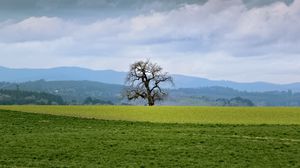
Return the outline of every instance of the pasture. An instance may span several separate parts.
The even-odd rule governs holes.
[[[299,108],[232,108],[210,107],[169,107],[103,106],[1,106],[0,109],[10,109],[8,110],[0,110],[0,167],[300,167],[300,135]]]

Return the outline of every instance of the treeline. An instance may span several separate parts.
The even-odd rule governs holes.
[[[208,106],[251,106],[252,102],[256,106],[300,106],[300,93],[289,91],[291,90],[283,91],[255,92],[240,91],[224,87],[205,87],[201,88],[192,88],[170,89],[168,98],[159,104],[164,105],[175,105]],[[107,84],[98,82],[84,81],[50,81],[38,80],[40,81],[35,81],[20,83],[14,83],[0,82],[0,88],[7,90],[23,90],[21,91],[43,92],[54,95],[59,96],[64,100],[65,104],[75,104],[73,105],[89,104],[93,105],[100,104],[129,104],[122,98],[121,94],[123,87],[122,85]],[[138,102],[136,104],[140,105],[144,102]],[[130,104],[134,104],[131,101]]]
[[[251,100],[256,106],[300,106],[300,93],[296,92],[292,92],[291,90],[283,91],[278,91],[258,92],[254,92],[240,91],[229,88],[223,87],[205,87],[201,88],[184,88],[170,91],[170,97],[171,101],[179,102],[179,104],[192,105],[205,105],[205,99],[209,98],[211,103],[218,99],[222,102],[227,102],[222,100],[226,99],[228,100],[239,97],[245,99]],[[206,105],[211,105],[210,103]]]
[[[171,95],[166,101],[161,103],[163,105],[181,105],[200,106],[256,106],[256,104],[250,100],[245,98],[240,97],[228,98],[216,98],[205,96],[199,96],[195,95],[193,96],[189,96],[183,97],[185,96],[177,97],[173,96],[175,95]]]
[[[114,103],[110,101],[101,100],[96,98],[88,97],[87,97],[83,103],[83,104],[88,105],[114,105]]]
[[[216,101],[216,105],[223,106],[255,106],[255,105],[251,100],[239,97],[235,97],[235,98],[228,99],[222,98],[217,99]]]
[[[16,83],[0,82],[0,88],[8,90],[15,90],[18,88],[25,91],[44,92],[49,93],[55,95],[61,96],[66,103],[69,104],[79,105],[84,104],[118,104],[120,101],[120,94],[122,90],[123,86],[119,85],[100,83],[101,82],[85,81],[51,81],[40,80],[36,81],[32,81],[21,83]]]
[[[48,93],[42,92],[25,91],[21,90],[2,90],[4,89],[0,90],[0,105],[25,105],[29,104],[38,105],[111,105],[115,104],[110,101],[106,101],[95,98],[89,97],[87,97],[83,103],[72,102],[68,102],[64,101],[62,97],[60,96]]]
[[[64,105],[65,103],[62,97],[55,95],[47,93],[41,92],[24,91],[20,90],[0,90],[0,104],[3,105],[23,105],[27,104],[46,105]]]

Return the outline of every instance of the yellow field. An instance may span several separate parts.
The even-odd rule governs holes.
[[[300,124],[300,108],[292,107],[294,108],[288,107],[205,107],[183,106],[157,106],[153,107],[141,106],[30,106],[0,106],[0,109],[5,109],[9,110],[27,112],[48,114],[78,117],[111,120],[141,121],[164,123],[189,123],[212,124]]]

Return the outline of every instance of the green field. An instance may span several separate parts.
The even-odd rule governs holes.
[[[300,135],[299,108],[234,108],[202,107],[168,107],[104,106],[1,106],[0,109],[8,109],[17,111],[0,110],[0,167],[300,167]],[[111,121],[113,120],[132,120],[130,121]],[[133,122],[135,121],[152,121],[150,122]]]
[[[0,109],[3,109],[19,111],[48,114],[70,116],[76,117],[91,118],[109,120],[141,121],[164,123],[189,123],[212,124],[285,124],[283,125],[292,124],[300,124],[300,108],[294,107],[206,107],[184,106],[157,106],[153,107],[143,106],[0,106]]]

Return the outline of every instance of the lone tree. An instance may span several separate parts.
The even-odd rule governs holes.
[[[141,98],[147,100],[149,106],[153,106],[157,100],[158,101],[162,100],[167,96],[167,92],[161,88],[161,84],[164,83],[169,83],[173,85],[173,80],[171,76],[169,76],[167,72],[163,72],[162,69],[163,70],[161,66],[157,65],[156,63],[152,63],[148,60],[144,61],[138,61],[130,65],[130,70],[128,73],[125,84],[126,84],[126,89],[125,93],[128,100],[135,100]]]

